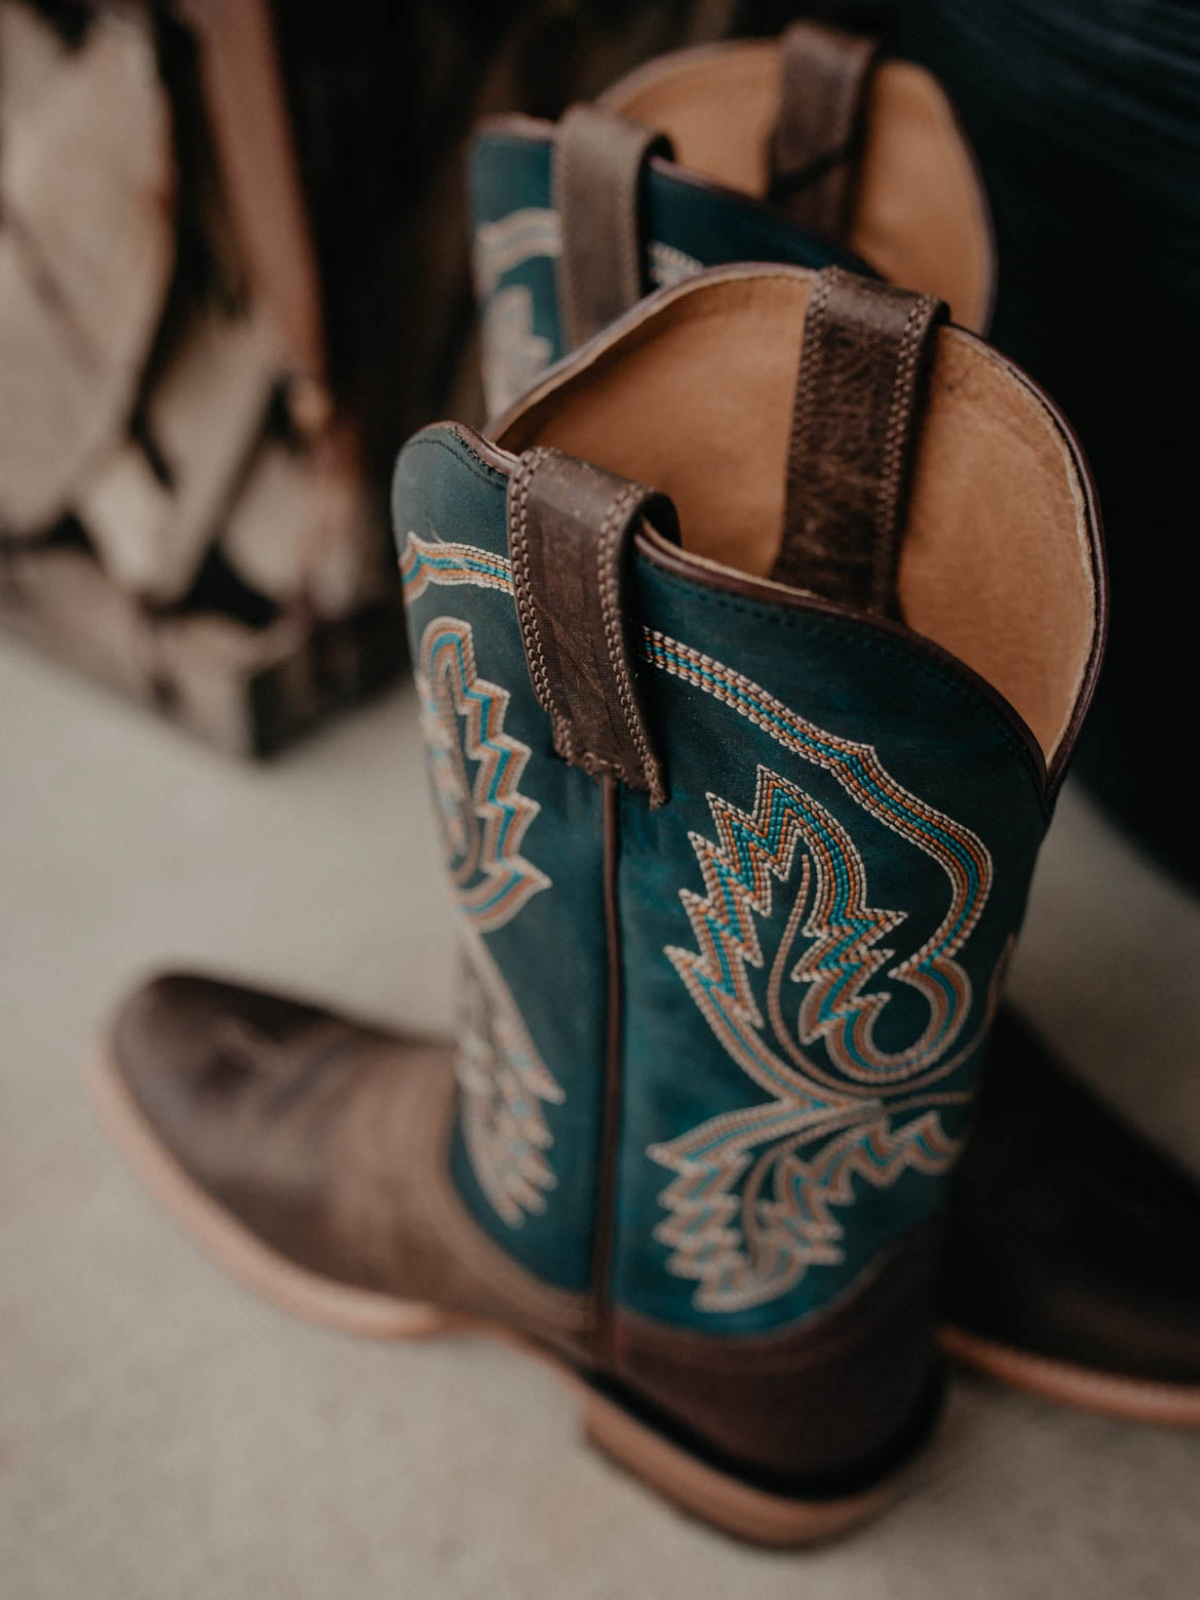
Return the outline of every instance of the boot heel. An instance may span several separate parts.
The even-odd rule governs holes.
[[[840,1499],[804,1500],[770,1492],[707,1463],[604,1396],[590,1391],[584,1403],[583,1418],[586,1439],[599,1451],[690,1514],[738,1538],[768,1547],[799,1547],[837,1536],[881,1511],[898,1493],[898,1474],[862,1493]]]

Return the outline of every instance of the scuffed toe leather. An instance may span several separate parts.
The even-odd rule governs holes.
[[[328,1285],[370,1291],[391,1301],[510,1326],[577,1358],[592,1316],[585,1297],[556,1291],[531,1279],[468,1218],[449,1181],[449,1151],[457,1094],[451,1047],[435,1039],[374,1029],[303,1003],[203,977],[167,975],[144,985],[125,1003],[112,1029],[110,1064],[137,1110],[123,1113],[146,1125],[130,1143],[150,1146],[186,1177],[162,1197],[206,1247],[234,1271],[229,1236],[248,1239]],[[278,1277],[260,1269],[241,1274],[280,1300]],[[311,1314],[350,1327],[356,1318],[326,1309]],[[197,1227],[197,1209],[209,1219]]]
[[[340,1165],[336,1152],[359,1117],[363,1094],[379,1106],[407,1084],[402,1042],[303,1003],[203,977],[164,974],[135,991],[118,1014],[112,1033],[113,1065],[156,1136],[195,1183],[249,1229],[294,1262],[350,1283],[370,1281],[369,1248],[347,1250],[337,1215],[345,1200],[333,1175]]]
[[[371,1036],[314,1006],[215,979],[186,974],[162,974],[133,991],[118,1012],[111,1035],[117,1067],[143,1110],[174,1150],[182,1155],[194,1141],[193,1112],[206,1103],[215,1117],[227,1112],[239,1095],[266,1081],[273,1061],[278,1068],[297,1051],[349,1043],[351,1038]]]

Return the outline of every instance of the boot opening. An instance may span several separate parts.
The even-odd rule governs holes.
[[[898,574],[899,609],[907,625],[950,652],[991,684],[1021,714],[1051,762],[1069,726],[1092,657],[1099,612],[1085,488],[1061,427],[1036,390],[997,354],[957,328],[938,333],[926,411],[916,451]],[[800,270],[725,268],[673,291],[531,392],[502,425],[496,442],[517,453],[541,443],[665,491],[677,506],[685,552],[760,579],[772,569],[781,540],[790,428],[805,315],[813,278]]]
[[[935,79],[922,68],[904,61],[885,61],[872,79],[853,223],[846,243],[887,279],[946,300],[956,323],[982,330],[989,316],[993,287],[993,251],[988,208],[972,155],[949,99]],[[681,166],[759,200],[767,197],[769,141],[778,115],[780,88],[779,47],[777,41],[747,41],[669,55],[619,81],[598,103],[666,133]]]

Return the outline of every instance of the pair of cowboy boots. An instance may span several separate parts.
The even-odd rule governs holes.
[[[221,1261],[285,1306],[349,1329],[393,1336],[477,1329],[516,1339],[575,1382],[594,1442],[676,1502],[730,1532],[767,1543],[798,1544],[848,1528],[882,1504],[935,1423],[945,1378],[938,1337],[1011,1380],[1117,1411],[1182,1420],[1200,1417],[1200,1314],[1195,1286],[1175,1270],[1200,1224],[1195,1193],[1059,1072],[999,997],[1037,852],[1095,683],[1105,630],[1104,560],[1087,469],[1063,419],[1021,371],[946,316],[983,323],[993,277],[984,201],[946,100],[926,73],[808,29],[775,44],[736,45],[667,58],[552,129],[520,120],[487,128],[474,158],[490,393],[512,403],[485,436],[455,423],[424,429],[400,453],[393,506],[434,813],[459,918],[459,1017],[453,1041],[397,1035],[221,982],[177,975],[144,986],[120,1012],[96,1082],[107,1120],[149,1182]]]

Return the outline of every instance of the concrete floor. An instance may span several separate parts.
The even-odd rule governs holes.
[[[649,1496],[581,1444],[571,1401],[545,1372],[508,1351],[463,1339],[418,1348],[353,1341],[292,1321],[227,1280],[175,1232],[101,1140],[80,1090],[81,1069],[98,1027],[123,986],[164,962],[214,967],[313,993],[381,1016],[439,1025],[448,1014],[447,919],[426,819],[412,696],[403,691],[264,771],[231,766],[0,641],[0,1003],[7,1043],[0,1078],[0,1589],[3,1600],[677,1600],[752,1595],[758,1600],[1083,1600],[1183,1600],[1200,1586],[1200,1438],[1104,1422],[964,1381],[957,1386],[943,1433],[894,1511],[846,1543],[799,1557],[755,1553],[696,1526]],[[1163,883],[1069,792],[1043,862],[1013,986],[1020,1000],[1096,1080],[1191,1162],[1200,1165],[1200,907]]]

